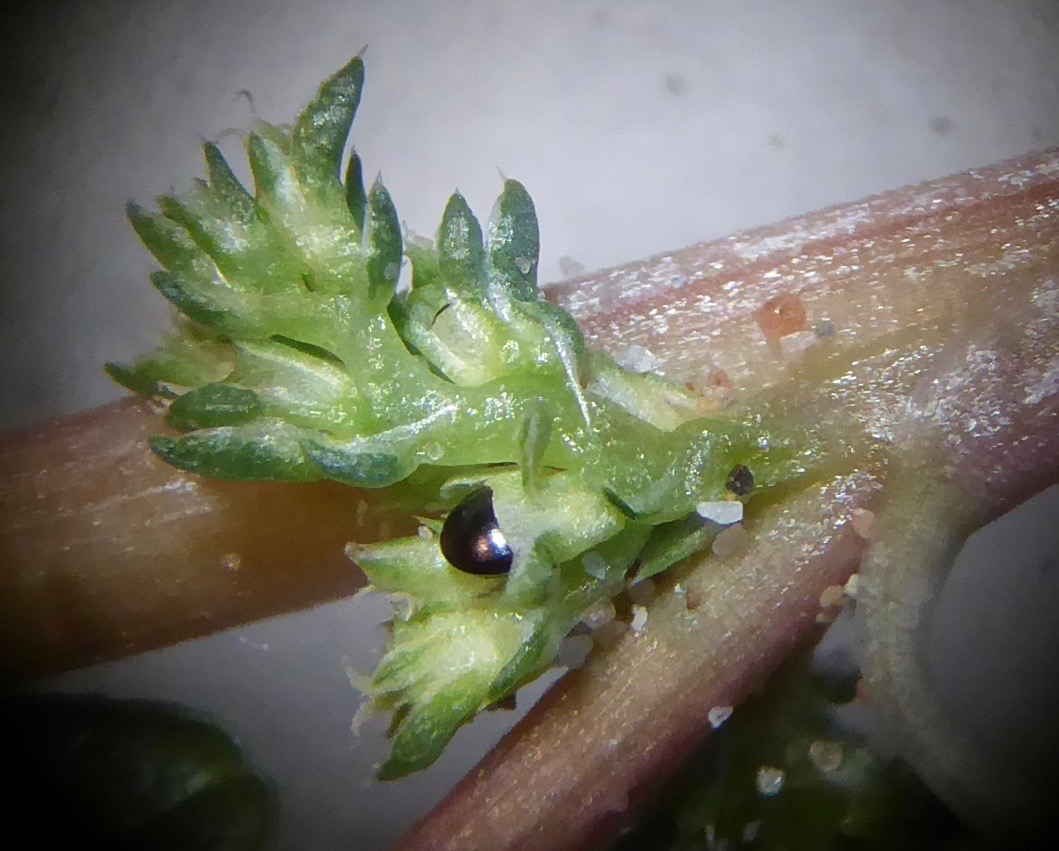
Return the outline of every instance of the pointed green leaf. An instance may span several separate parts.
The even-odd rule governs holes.
[[[115,362],[108,362],[104,364],[104,372],[115,382],[134,394],[149,397],[157,395],[161,392],[161,383],[157,377],[157,370],[149,368],[150,358],[145,358],[130,364]],[[165,395],[174,395],[171,391]]]
[[[120,384],[135,393],[146,396],[174,397],[183,388],[192,388],[203,384],[223,380],[232,369],[233,350],[229,344],[214,339],[200,338],[188,327],[183,332],[170,336],[149,355],[130,364],[108,363],[105,368],[108,375]]]
[[[334,305],[328,299],[312,300],[303,292],[259,294],[236,291],[225,285],[198,283],[168,272],[159,271],[149,276],[155,287],[188,318],[217,332],[244,340],[263,340],[274,337],[284,337],[327,351],[334,351],[333,325],[327,310]]]
[[[230,234],[234,224],[225,216],[231,212],[225,209],[214,211],[208,207],[223,205],[203,196],[213,193],[204,181],[195,181],[195,190],[181,197],[164,196],[158,199],[160,209],[167,218],[184,228],[196,245],[213,260],[223,274],[230,275],[238,269],[240,257],[238,249],[234,250],[230,242]]]
[[[252,388],[271,416],[280,416],[296,424],[348,429],[355,431],[370,427],[370,412],[359,404],[356,385],[340,361],[330,355],[298,341],[275,338],[256,343],[241,340],[234,345],[239,354],[236,367],[228,379],[230,383]]]
[[[259,426],[223,427],[196,431],[178,438],[154,437],[149,440],[151,449],[170,465],[202,475],[234,481],[310,481],[322,478],[319,469],[307,460],[300,446],[306,435],[303,430],[276,422]]]
[[[369,284],[369,298],[373,300],[381,298],[388,302],[392,296],[399,278],[402,256],[402,240],[399,220],[391,198],[379,176],[373,185],[368,199],[367,220],[365,237],[368,247],[368,257],[367,264]]]
[[[197,178],[192,181],[193,190],[184,196],[160,196],[157,200],[161,212],[169,219],[182,227],[194,237],[194,231],[201,228],[201,217],[197,211],[191,209],[191,197],[196,191],[209,190],[208,184],[202,180]]]
[[[652,373],[636,373],[625,370],[607,355],[600,352],[587,351],[585,365],[587,391],[592,396],[618,406],[639,419],[665,432],[671,432],[682,424],[703,416],[710,407],[703,397]]]
[[[534,618],[526,618],[521,612],[471,608],[467,610],[414,616],[406,622],[394,622],[392,647],[379,664],[371,686],[372,698],[384,706],[406,710],[394,733],[392,755],[379,772],[380,779],[393,779],[423,768],[434,762],[458,728],[491,702],[491,687],[528,646],[534,645],[539,628]]]
[[[192,282],[180,275],[160,271],[151,274],[150,279],[158,291],[189,319],[222,331],[231,325],[232,319],[224,298],[227,292],[223,287],[214,285],[208,287]],[[216,294],[211,298],[210,293]]]
[[[675,564],[706,548],[722,529],[717,524],[707,522],[697,515],[693,514],[681,520],[674,521],[655,527],[638,560],[640,565],[633,581],[641,581],[659,574]]]
[[[351,212],[356,223],[358,231],[363,232],[364,228],[367,197],[364,185],[362,162],[355,149],[350,152],[344,181],[347,205]]]
[[[254,217],[254,203],[252,197],[235,175],[218,147],[209,141],[203,145],[209,178],[209,186],[219,197],[225,201],[232,213],[242,220],[248,221]]]
[[[224,383],[210,383],[194,389],[172,402],[168,415],[169,421],[181,428],[207,428],[231,425],[239,425],[252,419],[262,411],[262,402],[253,390]]]
[[[391,754],[376,774],[379,781],[396,780],[416,771],[422,770],[435,762],[460,726],[472,717],[481,708],[474,699],[473,693],[460,694],[445,702],[437,701],[415,706],[404,716],[393,737]]]
[[[453,568],[442,555],[437,536],[438,530],[429,538],[417,536],[365,545],[350,545],[346,553],[363,570],[371,585],[386,592],[406,595],[419,605],[465,608],[484,595],[494,593],[503,582],[503,577],[483,577],[470,575]]]
[[[283,190],[295,182],[290,157],[286,149],[285,139],[274,129],[267,126],[260,127],[259,132],[248,134],[246,141],[248,159],[254,180],[256,193],[259,199],[281,198],[290,193]]]
[[[292,299],[274,295],[269,301],[255,294],[237,292],[224,285],[211,283],[201,283],[170,272],[161,271],[150,274],[150,280],[157,290],[190,320],[222,333],[234,336],[255,339],[265,338],[280,330],[269,327],[268,322],[271,316],[262,312],[263,307],[272,308],[272,314],[281,314],[284,307],[291,303]],[[288,314],[288,320],[296,317],[292,314]]]
[[[362,447],[350,447],[315,438],[306,439],[303,445],[307,457],[329,478],[352,486],[373,488],[391,485],[405,478],[413,472],[417,465],[411,458],[399,456],[390,452],[372,451]]]
[[[586,363],[584,337],[575,320],[558,305],[543,300],[518,303],[518,312],[543,329],[550,340],[554,354],[561,366],[566,377],[567,387],[576,400],[582,417],[586,425],[591,428],[591,412],[583,389]]]
[[[449,198],[437,236],[437,254],[439,270],[447,285],[457,292],[469,295],[482,293],[484,250],[481,226],[461,194],[457,192]]]
[[[539,230],[533,202],[525,188],[518,182],[510,179],[505,181],[503,191],[494,208],[489,225],[489,252],[492,269],[492,283],[511,298],[522,301],[531,301],[538,298],[539,292],[536,285],[537,265],[539,257]]]
[[[361,57],[357,56],[322,85],[315,98],[300,115],[293,130],[292,137],[309,181],[338,180],[342,154],[361,96],[364,79],[364,65]]]
[[[137,235],[146,247],[167,270],[204,281],[214,280],[217,276],[217,270],[213,262],[184,229],[171,220],[145,211],[142,207],[131,202],[126,207],[127,216]]]
[[[524,615],[524,622],[533,629],[525,636],[521,645],[500,671],[489,687],[486,698],[489,703],[502,699],[512,693],[521,685],[550,665],[556,654],[565,630],[559,631],[548,627],[543,609]]]
[[[179,197],[164,196],[158,199],[159,206],[167,219],[183,228],[185,240],[190,241],[215,264],[221,275],[238,288],[262,291],[290,290],[296,288],[305,266],[304,257],[277,233],[273,225],[259,217],[248,196],[232,203],[223,190],[201,181],[194,181],[192,190]]]

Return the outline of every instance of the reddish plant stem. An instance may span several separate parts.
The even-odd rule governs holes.
[[[365,540],[378,533],[356,510],[364,495],[335,484],[244,485],[208,480],[169,467],[147,450],[146,439],[164,427],[144,402],[128,400],[73,417],[6,435],[0,443],[0,679],[9,683],[160,647],[281,612],[299,609],[353,593],[364,579],[343,555],[343,545],[352,538]]]

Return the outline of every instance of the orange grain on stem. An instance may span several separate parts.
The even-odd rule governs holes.
[[[804,306],[797,295],[786,293],[775,297],[766,302],[755,314],[756,321],[763,335],[770,341],[777,341],[785,337],[805,330],[807,323],[807,314]]]

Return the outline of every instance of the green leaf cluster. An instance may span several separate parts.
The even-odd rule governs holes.
[[[128,214],[137,234],[163,267],[151,280],[180,313],[176,334],[134,365],[110,365],[110,375],[135,392],[155,398],[179,435],[152,438],[153,451],[180,469],[231,480],[309,481],[327,478],[358,487],[385,488],[400,482],[436,531],[460,496],[478,487],[492,487],[498,521],[515,554],[511,575],[497,579],[465,575],[446,562],[434,534],[350,549],[374,586],[400,600],[389,649],[369,687],[373,707],[394,713],[394,754],[382,774],[396,776],[431,763],[459,725],[551,664],[561,641],[587,607],[621,590],[631,567],[648,577],[704,547],[717,529],[694,513],[698,503],[726,498],[726,475],[737,463],[753,469],[758,494],[805,472],[807,456],[795,443],[755,420],[706,415],[703,399],[656,376],[630,373],[605,354],[587,351],[577,323],[538,289],[539,234],[533,203],[523,185],[507,179],[485,229],[458,193],[451,196],[433,242],[403,233],[392,199],[380,178],[365,189],[361,160],[345,147],[365,77],[359,56],[334,75],[289,128],[260,123],[245,139],[254,188],[243,187],[215,145],[205,144],[206,176],[183,194],[161,197],[154,213],[131,204]],[[410,287],[397,286],[405,258],[411,263]]]

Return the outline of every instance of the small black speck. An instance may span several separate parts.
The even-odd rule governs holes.
[[[744,496],[750,493],[754,487],[754,477],[751,471],[745,465],[737,465],[729,472],[725,485],[726,489],[730,492],[739,496]]]
[[[953,122],[949,117],[942,115],[934,115],[929,120],[929,130],[931,134],[939,136],[945,136],[950,134],[953,129]]]

